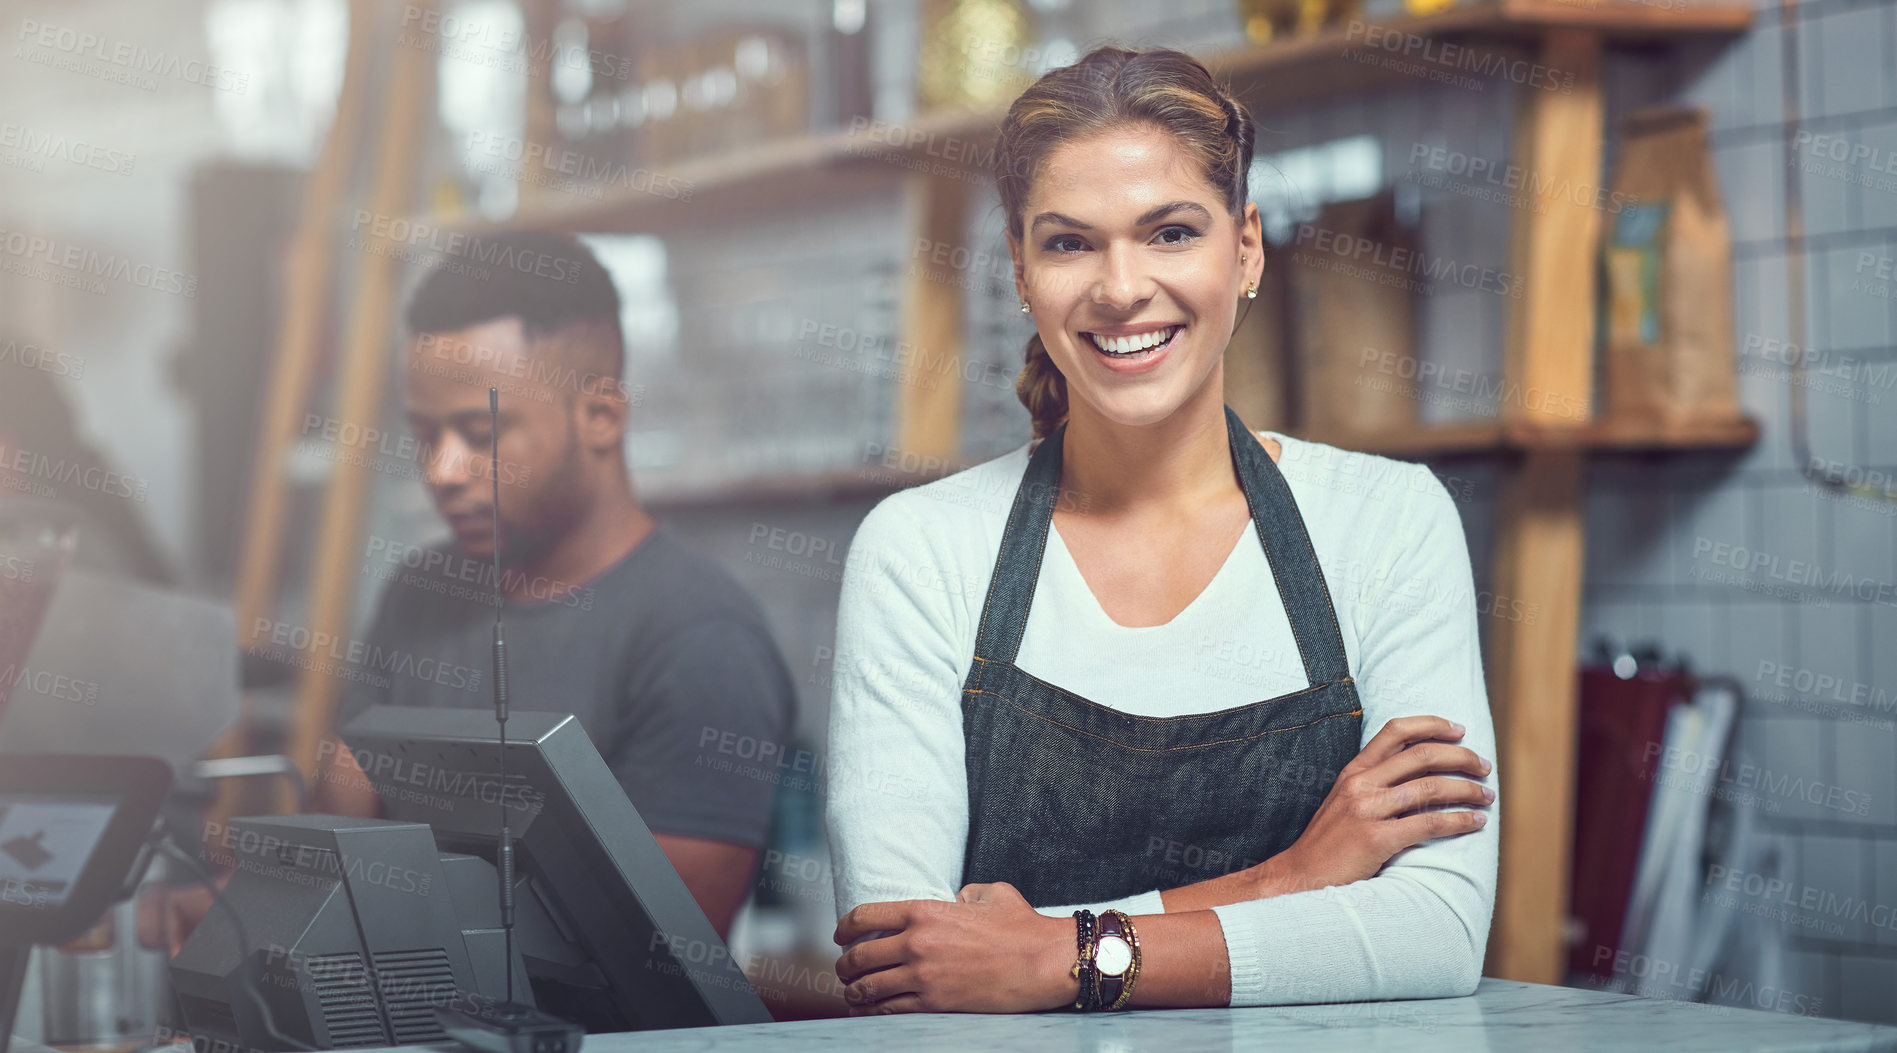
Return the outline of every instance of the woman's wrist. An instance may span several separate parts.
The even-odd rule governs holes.
[[[1161,895],[1161,913],[1170,914],[1210,909],[1220,906],[1267,898],[1297,890],[1299,873],[1288,850],[1263,862],[1190,885],[1164,891]]]
[[[1287,849],[1248,869],[1247,873],[1253,894],[1252,899],[1269,898],[1300,890],[1299,874],[1293,849]]]

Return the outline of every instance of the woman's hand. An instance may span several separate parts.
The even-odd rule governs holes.
[[[853,1015],[911,1012],[978,1012],[1005,1013],[1044,1010],[1072,1003],[1079,986],[1068,970],[1076,956],[1073,921],[1038,914],[1011,884],[997,883],[965,885],[955,902],[920,900],[861,904],[844,915],[835,930],[835,943],[846,946],[877,931],[888,934],[852,945],[839,959],[835,968]]]
[[[1396,853],[1424,841],[1473,832],[1487,823],[1483,811],[1420,809],[1461,804],[1482,808],[1495,799],[1493,791],[1479,783],[1434,773],[1460,773],[1479,778],[1488,774],[1493,765],[1469,749],[1449,743],[1464,736],[1464,727],[1437,716],[1392,718],[1342,771],[1297,842],[1264,865],[1274,872],[1276,892],[1300,891],[1372,878]]]

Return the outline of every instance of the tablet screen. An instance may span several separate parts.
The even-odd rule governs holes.
[[[57,908],[64,905],[118,808],[120,798],[110,795],[0,793],[0,907]]]

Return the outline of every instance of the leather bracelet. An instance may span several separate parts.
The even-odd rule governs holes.
[[[1091,1011],[1099,1006],[1099,991],[1094,957],[1096,950],[1096,920],[1092,912],[1085,910],[1076,910],[1073,915],[1076,921],[1076,936],[1077,958],[1069,974],[1079,981],[1079,989],[1073,1009]]]
[[[1098,990],[1096,1008],[1112,1011],[1121,1009],[1130,1003],[1139,974],[1142,957],[1137,934],[1130,917],[1120,910],[1108,910],[1099,916],[1095,942],[1094,965]],[[1103,950],[1108,960],[1102,960]]]

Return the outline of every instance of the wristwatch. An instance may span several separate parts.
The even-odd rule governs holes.
[[[1129,1003],[1139,970],[1140,958],[1137,934],[1129,917],[1121,911],[1110,910],[1098,915],[1093,962],[1097,976],[1098,992],[1098,1009],[1117,1010]]]

